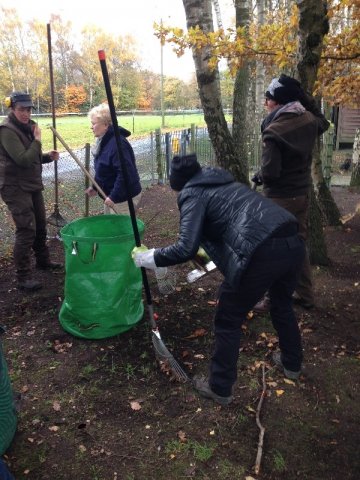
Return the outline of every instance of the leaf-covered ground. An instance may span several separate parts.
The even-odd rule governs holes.
[[[288,381],[269,362],[272,351],[277,348],[277,339],[268,316],[254,316],[244,325],[234,402],[226,409],[199,398],[189,385],[176,382],[156,363],[146,318],[131,330],[116,337],[95,341],[76,338],[65,332],[58,323],[58,312],[63,300],[64,272],[36,274],[47,286],[41,291],[26,295],[16,290],[13,268],[8,258],[1,259],[0,302],[1,322],[7,325],[8,331],[3,341],[14,389],[21,394],[18,430],[5,458],[17,480],[164,480],[190,478],[202,480],[244,480],[248,477],[266,480],[297,478],[304,480],[354,480],[359,478],[360,364],[360,325],[359,302],[360,278],[360,217],[358,213],[341,228],[327,228],[326,235],[331,263],[327,268],[314,268],[317,307],[310,311],[296,309],[304,340],[305,370],[298,385]],[[177,267],[177,290],[169,296],[159,295],[154,277],[148,274],[162,338],[189,375],[206,374],[213,343],[212,322],[217,287],[222,277],[216,272],[191,285],[186,283],[186,275],[193,267],[188,264]],[[144,192],[139,216],[146,224],[144,243],[150,247],[165,245],[176,238],[178,217],[175,194],[167,187],[155,186]],[[360,199],[360,194],[338,186],[333,192],[343,215],[352,213]],[[264,371],[267,391],[259,415],[265,431],[260,474],[256,476],[253,469],[258,449],[259,428],[256,423],[256,412],[264,385]],[[54,239],[49,241],[55,258],[63,259],[62,243]]]

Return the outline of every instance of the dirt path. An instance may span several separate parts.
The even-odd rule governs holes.
[[[198,398],[188,385],[177,383],[155,363],[147,322],[142,321],[130,331],[116,337],[93,341],[79,339],[66,333],[59,324],[58,313],[63,300],[64,274],[43,273],[44,289],[32,295],[25,295],[15,290],[13,266],[5,259],[1,260],[0,303],[1,322],[9,328],[3,343],[15,390],[22,396],[18,430],[6,459],[17,480],[163,480],[189,478],[205,480],[244,480],[249,476],[262,480],[298,478],[302,480],[354,480],[359,478],[360,364],[360,319],[359,310],[360,268],[360,215],[356,215],[343,228],[327,228],[326,235],[331,264],[328,268],[314,268],[317,307],[310,311],[296,310],[303,336],[306,369],[298,385],[288,382],[269,363],[270,354],[277,346],[277,339],[267,316],[252,317],[244,326],[234,403],[225,409]],[[160,296],[153,276],[149,276],[162,336],[168,346],[190,375],[206,373],[212,349],[212,320],[217,286],[222,277],[216,273],[192,285],[186,284],[185,275],[192,268],[189,264],[177,267],[177,291],[169,296]],[[150,247],[164,245],[176,239],[178,219],[175,194],[166,187],[156,186],[145,191],[139,215],[146,223],[145,243]],[[260,476],[253,473],[259,432],[254,418],[262,387],[262,363],[266,369],[267,392],[260,415],[266,431]],[[360,195],[338,186],[332,191],[343,214],[353,212]],[[57,260],[63,258],[62,243],[52,239],[51,247]]]

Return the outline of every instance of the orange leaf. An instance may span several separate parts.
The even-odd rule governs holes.
[[[204,328],[198,328],[190,335],[184,338],[189,339],[190,339],[199,337],[204,336],[208,333],[207,332]]]

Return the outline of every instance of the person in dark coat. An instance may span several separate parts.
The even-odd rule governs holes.
[[[94,158],[95,174],[95,180],[107,196],[104,200],[104,214],[112,213],[129,214],[127,199],[129,194],[132,199],[135,209],[138,205],[141,197],[141,187],[140,180],[136,165],[134,152],[130,144],[127,139],[131,133],[120,126],[120,137],[121,145],[129,181],[129,193],[125,183],[122,164],[119,158],[114,130],[108,105],[104,103],[93,108],[88,114],[92,127],[96,142],[92,149],[92,153]],[[92,186],[86,190],[87,194],[91,197],[97,195],[96,187]]]
[[[0,126],[0,191],[2,199],[7,205],[10,211],[16,227],[14,251],[13,253],[17,279],[17,287],[28,292],[42,288],[41,282],[33,278],[31,264],[31,250],[35,253],[37,269],[50,270],[61,268],[61,264],[50,260],[49,250],[46,241],[47,234],[45,205],[42,192],[44,188],[42,180],[42,164],[50,162],[59,158],[58,152],[54,150],[42,155],[41,131],[38,125],[30,118],[33,105],[30,95],[24,92],[13,92],[6,100],[10,112]]]
[[[265,196],[295,215],[299,223],[299,232],[303,239],[307,238],[309,208],[310,199],[312,153],[318,137],[328,129],[330,124],[318,108],[314,99],[310,95],[306,94],[297,80],[283,74],[278,78],[274,78],[268,87],[265,96],[265,106],[268,113],[261,126],[262,134],[262,163],[260,172],[254,179],[258,184],[263,185],[263,192]],[[305,257],[301,270],[294,300],[298,304],[307,309],[312,308],[315,302],[314,298],[312,276],[308,252]],[[270,307],[269,300],[266,295],[263,300],[255,306],[255,311],[261,313],[269,311]]]
[[[211,359],[209,379],[196,378],[194,385],[199,394],[224,406],[232,401],[232,389],[237,377],[237,363],[240,345],[241,327],[248,313],[268,289],[272,303],[271,316],[273,324],[279,336],[280,353],[274,354],[273,359],[289,378],[295,379],[299,377],[303,358],[300,333],[292,305],[292,294],[296,286],[297,272],[304,258],[304,243],[298,234],[298,223],[292,214],[243,184],[235,182],[232,174],[220,168],[201,168],[195,155],[175,156],[171,164],[170,187],[178,192],[178,207],[180,211],[180,230],[177,242],[172,245],[143,252],[134,248],[134,263],[140,267],[151,268],[164,267],[190,261],[201,246],[225,277],[220,287],[214,322],[215,328],[215,348]]]

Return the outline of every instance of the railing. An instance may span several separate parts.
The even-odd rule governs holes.
[[[200,128],[192,124],[190,128],[168,132],[157,131],[144,138],[131,141],[134,150],[141,182],[144,188],[149,185],[157,183],[166,184],[169,176],[169,168],[172,157],[176,154],[196,153],[201,166],[216,166],[216,161],[214,151],[206,128]],[[44,196],[48,215],[52,213],[54,203],[58,204],[60,214],[68,221],[87,215],[101,214],[103,210],[103,201],[97,197],[89,199],[84,193],[87,184],[83,173],[76,163],[67,152],[62,152],[57,165],[59,186],[58,190],[59,198],[54,202],[54,168],[52,164],[45,164],[43,170],[43,179],[45,186]],[[12,220],[5,204],[0,199],[0,256],[9,253],[13,241],[14,229]],[[260,169],[261,155],[261,136],[253,134],[248,136],[247,142],[248,162],[250,175]],[[333,142],[332,131],[328,131],[324,136],[322,159],[324,176],[328,185],[333,184],[332,171]],[[77,157],[85,164],[90,164],[90,172],[94,174],[92,163],[86,153],[86,145],[76,152]],[[58,229],[49,225],[49,235],[55,235]]]

